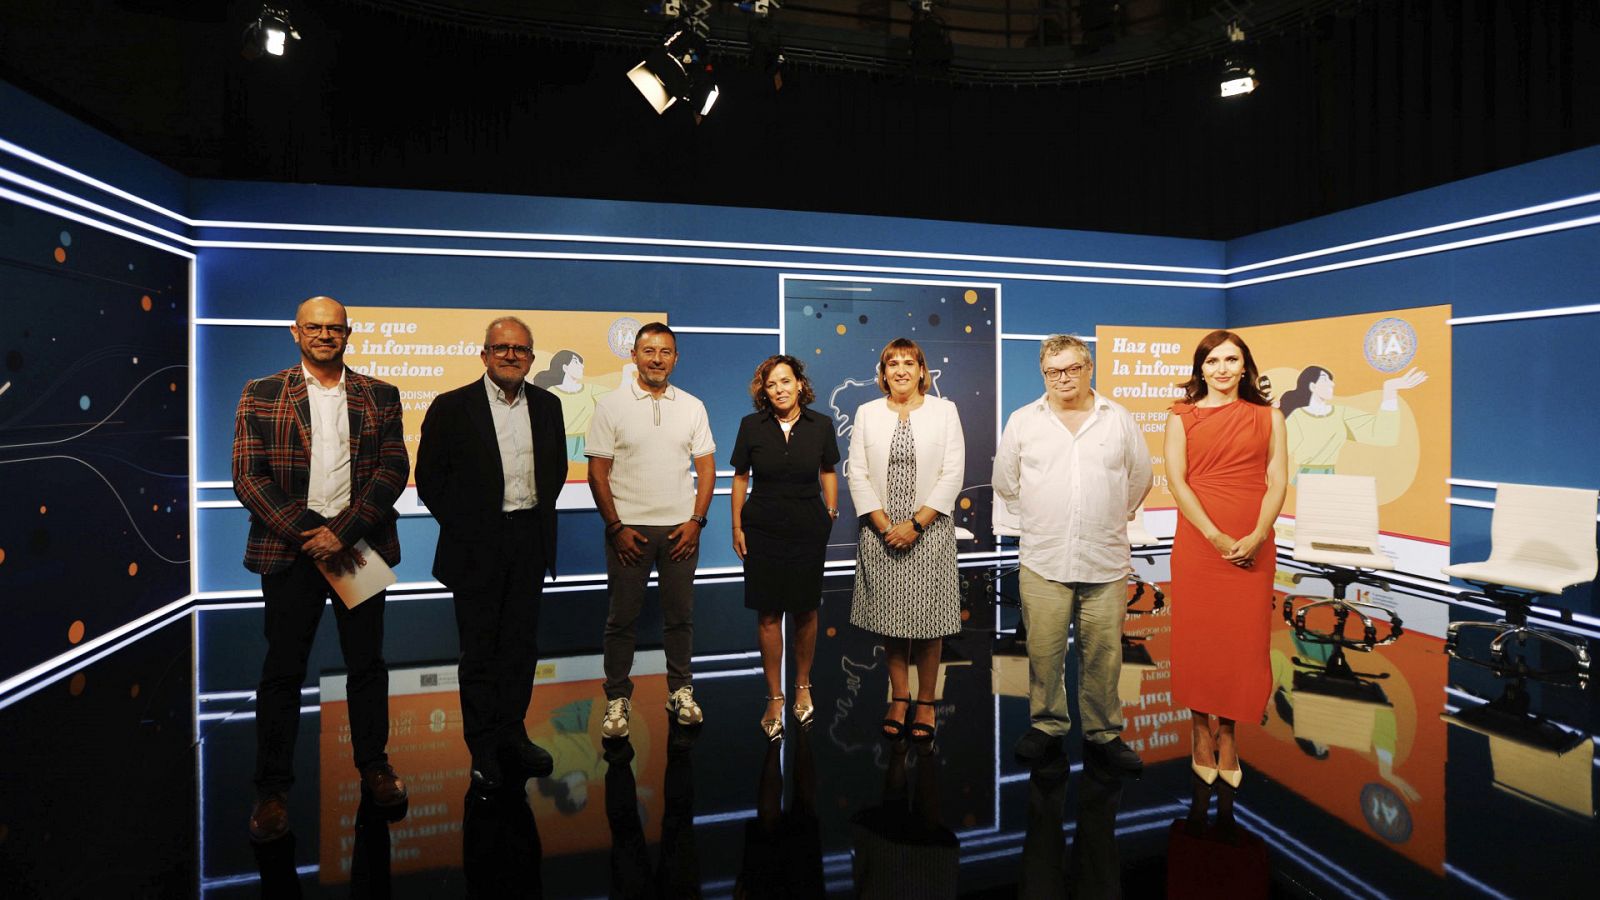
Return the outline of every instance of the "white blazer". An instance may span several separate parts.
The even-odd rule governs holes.
[[[916,469],[914,509],[926,506],[946,515],[951,514],[962,487],[965,471],[964,439],[957,408],[953,402],[933,395],[925,395],[923,404],[909,414],[915,445]],[[856,514],[861,516],[884,508],[887,497],[887,473],[890,445],[899,415],[890,410],[885,399],[878,399],[859,406],[854,417],[849,445],[847,482]]]

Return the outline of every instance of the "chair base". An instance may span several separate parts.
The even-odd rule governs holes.
[[[1529,625],[1529,615],[1535,599],[1544,595],[1534,592],[1475,582],[1481,591],[1463,596],[1505,609],[1506,618],[1495,622],[1465,621],[1448,625],[1445,648],[1451,658],[1489,669],[1501,677],[1511,676],[1561,686],[1573,686],[1583,689],[1588,686],[1592,662],[1587,641]],[[1559,648],[1572,657],[1572,665],[1568,667],[1535,667],[1528,664],[1526,652],[1513,656],[1508,647],[1514,642],[1518,648],[1525,648],[1530,640]],[[1482,659],[1462,650],[1461,643],[1462,632],[1489,632],[1488,659]]]

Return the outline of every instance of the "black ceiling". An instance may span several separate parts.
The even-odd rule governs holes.
[[[681,106],[657,118],[624,78],[664,25],[639,10],[648,0],[540,2],[509,0],[283,0],[303,36],[285,59],[243,60],[239,36],[259,3],[179,0],[6,0],[0,8],[0,76],[190,175],[200,176],[816,210],[1215,238],[1233,237],[1600,142],[1600,3],[1527,0],[952,0],[934,7],[951,39],[948,65],[912,64],[908,43],[909,5],[899,0],[818,0],[784,3],[770,21],[788,61],[781,91],[750,55],[750,18],[728,2],[711,2],[711,46],[723,100],[699,126]],[[1263,85],[1254,95],[1226,101],[1216,96],[1227,20],[1242,20]]]

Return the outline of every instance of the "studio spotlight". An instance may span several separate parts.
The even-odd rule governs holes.
[[[698,119],[709,113],[719,95],[711,64],[705,63],[704,40],[687,25],[674,31],[639,64],[628,72],[628,78],[659,115],[679,100],[690,102]]]
[[[1237,21],[1228,24],[1227,33],[1230,43],[1228,53],[1225,57],[1220,80],[1220,96],[1224,98],[1245,95],[1253,92],[1259,85],[1256,69],[1250,65],[1244,52],[1245,33]]]
[[[253,60],[265,55],[281,57],[286,53],[288,41],[292,40],[299,41],[301,36],[293,26],[287,9],[264,5],[255,19],[247,25],[244,33],[243,52],[245,58]]]
[[[689,68],[700,55],[693,45],[696,41],[693,34],[686,29],[679,29],[668,36],[661,46],[654,48],[644,60],[628,72],[629,79],[659,115],[680,99],[688,99],[691,86]]]
[[[697,124],[708,115],[719,98],[720,92],[715,80],[713,68],[710,64],[706,64],[703,69],[693,80],[691,91],[691,105],[694,110]]]

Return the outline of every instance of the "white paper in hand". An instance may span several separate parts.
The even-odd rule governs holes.
[[[326,563],[319,561],[317,566],[347,608],[353,608],[396,582],[397,578],[391,569],[364,539],[357,542],[353,549],[365,563],[350,571],[335,572]]]

